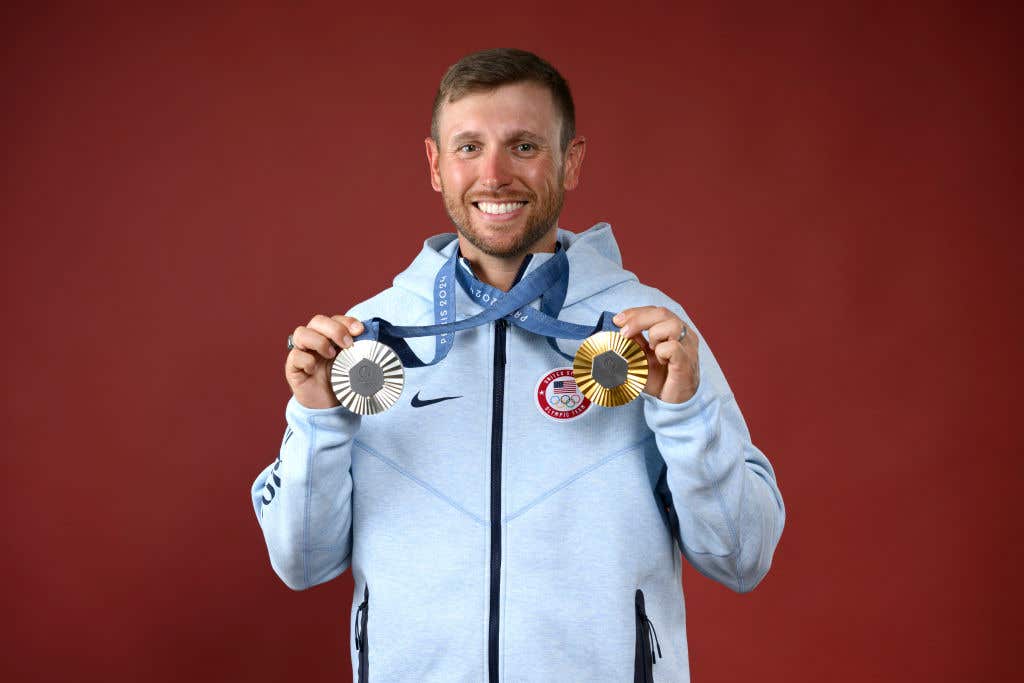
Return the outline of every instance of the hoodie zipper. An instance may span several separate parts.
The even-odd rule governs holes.
[[[491,447],[491,492],[490,507],[491,529],[490,560],[489,642],[488,653],[489,683],[498,683],[498,648],[501,551],[501,480],[502,462],[503,408],[505,380],[507,321],[500,319],[495,322],[495,342],[493,376],[493,393]]]

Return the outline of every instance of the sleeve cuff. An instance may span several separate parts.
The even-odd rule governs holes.
[[[290,398],[286,407],[286,418],[290,422],[314,424],[317,428],[338,431],[352,432],[359,427],[361,417],[341,405],[329,408],[320,409],[308,408],[299,403],[293,394]]]
[[[697,417],[708,403],[710,399],[706,395],[706,382],[702,377],[693,396],[681,403],[671,403],[646,393],[641,394],[644,405],[644,412],[649,424],[653,429],[658,424],[667,420],[672,422],[685,421]]]

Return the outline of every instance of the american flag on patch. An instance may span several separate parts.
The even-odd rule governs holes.
[[[573,394],[577,393],[578,389],[576,382],[572,379],[568,379],[564,380],[553,381],[553,394]]]

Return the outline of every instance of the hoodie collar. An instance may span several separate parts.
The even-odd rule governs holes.
[[[559,228],[557,240],[566,251],[569,264],[570,276],[565,306],[573,304],[620,283],[638,279],[633,273],[622,269],[621,255],[609,224],[602,222],[579,234]],[[444,233],[427,238],[420,253],[407,268],[394,278],[394,285],[428,301],[432,301],[434,277],[441,267],[458,247],[457,235],[453,233]],[[552,256],[549,252],[534,253],[522,275],[530,273]]]

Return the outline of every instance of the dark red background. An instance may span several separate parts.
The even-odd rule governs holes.
[[[570,195],[561,225],[579,230],[603,219],[613,223],[628,267],[684,304],[723,364],[755,439],[773,462],[789,510],[771,574],[754,593],[741,597],[687,569],[685,576],[692,669],[695,681],[1002,680],[1020,644],[1020,438],[1015,428],[1021,331],[1020,148],[1015,16],[965,3],[894,8],[885,3],[818,3],[677,7],[635,1],[616,15],[595,4],[445,4],[373,14],[327,3],[271,11],[237,7],[151,10],[95,4],[91,9],[37,5],[3,10],[3,247],[5,377],[3,510],[6,514],[4,680],[155,681],[348,680],[350,575],[304,593],[292,593],[273,575],[249,499],[250,481],[275,457],[284,425],[284,336],[316,312],[335,313],[381,289],[417,252],[424,237],[450,228],[427,177],[423,148],[432,97],[444,68],[470,50],[506,44],[530,48],[553,61],[572,84],[588,151],[581,188]]]

